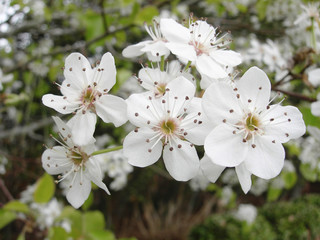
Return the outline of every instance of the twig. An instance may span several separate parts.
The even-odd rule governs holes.
[[[11,194],[7,188],[3,180],[0,178],[0,188],[9,201],[14,200],[13,196]]]
[[[314,102],[318,100],[314,98],[313,98],[297,93],[284,90],[276,88],[277,87],[273,87],[272,90],[283,93],[289,96],[300,99],[306,101],[310,102]]]

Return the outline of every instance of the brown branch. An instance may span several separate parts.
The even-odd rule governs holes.
[[[9,201],[14,200],[13,196],[11,194],[7,188],[3,180],[0,178],[0,188]]]
[[[300,99],[306,101],[310,102],[314,102],[318,100],[317,99],[310,97],[294,92],[284,90],[276,88],[277,87],[272,87],[272,90],[275,91],[280,92],[292,97]]]

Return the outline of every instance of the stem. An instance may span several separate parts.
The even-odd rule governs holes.
[[[311,42],[312,46],[315,51],[316,52],[317,52],[316,41],[315,29],[314,24],[314,17],[311,17]]]
[[[99,150],[92,153],[91,156],[93,156],[106,153],[119,150],[123,148],[123,146],[119,146],[115,147],[106,149]]]
[[[161,57],[160,70],[163,71],[164,71],[165,61],[165,56],[164,55],[162,56]]]
[[[191,65],[192,61],[189,61],[185,67],[184,71],[187,71],[188,69]]]
[[[6,196],[9,201],[13,200],[14,199],[13,197],[7,188],[3,180],[1,178],[0,181],[0,188],[5,196]]]

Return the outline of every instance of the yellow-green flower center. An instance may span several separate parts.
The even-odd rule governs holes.
[[[160,124],[160,128],[163,133],[167,135],[169,135],[175,132],[177,128],[177,126],[174,120],[172,119],[167,119],[169,120],[162,121]]]
[[[71,156],[70,156],[72,160],[74,163],[74,164],[78,165],[83,164],[89,159],[89,157],[86,153],[80,152],[81,153],[73,151],[71,152]]]
[[[249,114],[246,120],[246,128],[251,131],[252,131],[256,130],[259,126],[260,125],[259,120],[255,115],[253,115]]]

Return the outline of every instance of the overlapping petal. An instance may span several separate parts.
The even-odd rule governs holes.
[[[58,112],[64,114],[68,114],[73,112],[77,110],[79,106],[77,103],[68,101],[64,96],[59,96],[51,94],[47,94],[42,97],[42,101],[45,106],[52,108]]]
[[[190,30],[187,28],[178,23],[174,20],[172,19],[168,19],[164,18],[160,20],[160,28],[163,35],[168,41],[173,42],[188,44],[190,40]]]
[[[210,181],[214,183],[219,177],[226,167],[218,165],[212,162],[212,160],[205,154],[203,158],[200,161],[200,167],[203,173]]]
[[[235,167],[235,168],[240,184],[242,189],[244,193],[246,193],[250,190],[252,183],[251,178],[251,174],[247,169],[245,165],[245,163],[242,163]]]

